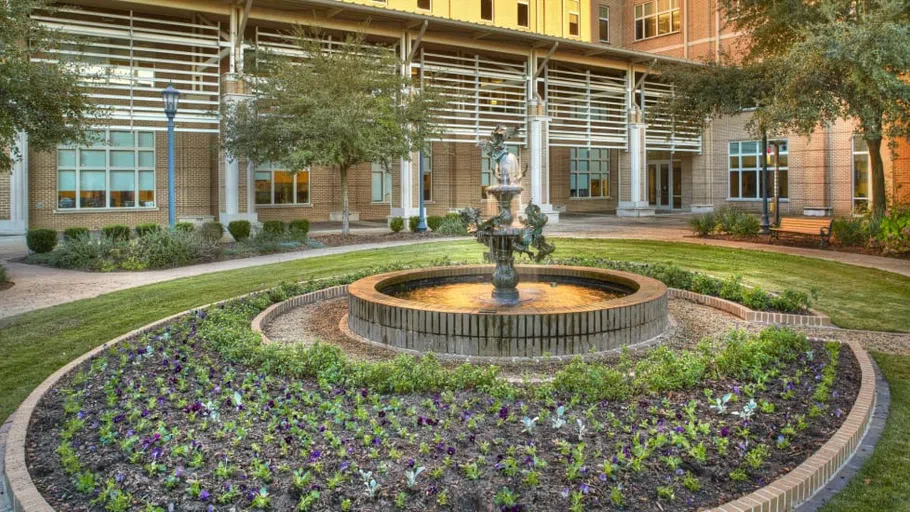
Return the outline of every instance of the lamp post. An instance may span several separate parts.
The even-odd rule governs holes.
[[[424,187],[425,173],[425,160],[423,150],[419,154],[419,219],[416,231],[420,233],[426,232],[428,229],[426,222],[425,207],[425,191]]]
[[[767,131],[762,128],[762,140],[761,159],[762,169],[760,183],[760,188],[762,199],[762,210],[761,233],[766,234],[770,233],[768,194],[767,180],[768,176],[768,146]]]
[[[164,104],[164,111],[167,117],[167,128],[168,138],[167,142],[168,172],[168,221],[170,229],[174,229],[176,224],[175,168],[175,127],[174,120],[178,108],[180,92],[170,83],[162,92],[162,96]]]

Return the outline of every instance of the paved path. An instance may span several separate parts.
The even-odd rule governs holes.
[[[96,273],[57,269],[3,261],[16,285],[10,289],[0,292],[0,318],[77,300],[93,297],[115,291],[169,280],[215,272],[346,253],[361,250],[393,247],[417,243],[431,243],[451,239],[416,240],[346,246],[270,255],[157,271],[104,273]],[[687,226],[688,215],[670,215],[636,219],[623,219],[610,215],[564,215],[558,223],[547,228],[547,235],[554,236],[589,238],[657,240],[747,249],[799,255],[889,271],[910,277],[910,261],[858,254],[804,248],[697,238],[692,236]],[[27,252],[22,237],[0,237],[0,261],[21,257]],[[363,223],[355,228],[354,233],[371,233],[385,231],[382,226]],[[314,233],[331,231],[331,226],[320,226]]]

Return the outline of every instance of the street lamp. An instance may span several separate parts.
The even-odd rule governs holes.
[[[167,118],[168,142],[167,146],[168,166],[168,222],[171,229],[175,228],[176,222],[175,171],[175,128],[174,119],[178,109],[180,92],[171,83],[162,91],[162,95],[164,106],[164,111]]]

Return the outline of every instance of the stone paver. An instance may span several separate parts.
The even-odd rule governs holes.
[[[328,248],[234,260],[159,271],[104,273],[94,273],[56,269],[10,262],[9,260],[21,257],[27,253],[23,237],[0,237],[0,260],[7,268],[11,278],[16,284],[13,288],[0,292],[0,318],[133,287],[214,272],[257,266],[328,255],[335,255],[360,250],[442,241],[438,239],[417,242],[407,241]],[[637,219],[621,218],[607,214],[588,214],[584,215],[563,215],[558,224],[547,227],[547,236],[556,237],[656,240],[679,242],[791,254],[879,269],[910,277],[910,260],[904,260],[867,255],[756,243],[701,239],[692,236],[687,225],[689,214],[662,215]],[[353,224],[353,233],[371,233],[382,232],[386,229],[378,222],[359,222]],[[312,234],[337,232],[337,223],[315,223]]]

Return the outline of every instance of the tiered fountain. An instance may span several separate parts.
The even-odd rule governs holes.
[[[517,131],[499,126],[483,147],[494,163],[498,184],[487,189],[498,204],[498,214],[483,221],[477,208],[460,212],[479,242],[490,248],[484,257],[491,265],[439,267],[396,272],[368,277],[349,286],[348,330],[354,337],[402,350],[474,357],[531,357],[599,352],[642,343],[659,336],[667,327],[667,289],[661,282],[635,274],[593,268],[546,265],[515,265],[515,253],[524,254],[539,263],[554,251],[541,232],[548,219],[535,204],[529,204],[522,219],[514,219],[511,202],[524,190],[519,184],[524,175],[515,156],[507,151],[505,142]]]

